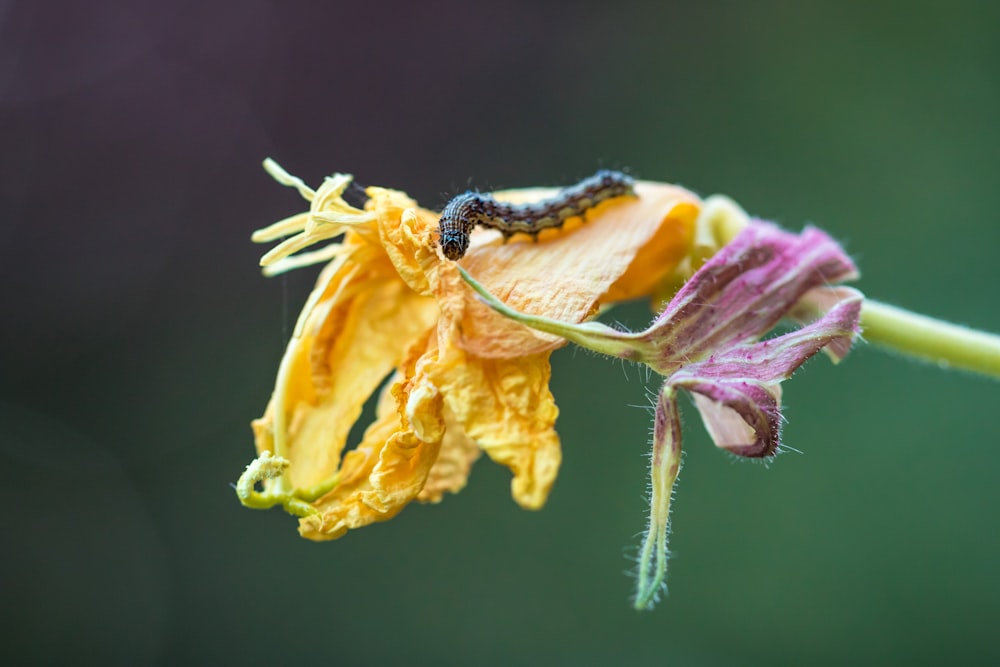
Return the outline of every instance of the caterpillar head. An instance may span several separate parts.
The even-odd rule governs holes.
[[[443,254],[449,260],[456,261],[462,258],[466,252],[470,243],[469,235],[462,230],[447,230],[441,229],[439,232],[439,240]]]
[[[439,242],[444,256],[451,261],[456,261],[462,258],[468,249],[470,241],[470,234],[474,224],[473,217],[478,213],[478,195],[470,192],[459,196],[450,201],[442,212],[439,221]]]

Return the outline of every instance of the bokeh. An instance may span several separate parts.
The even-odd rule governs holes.
[[[569,184],[603,166],[734,198],[751,212],[796,229],[811,221],[841,240],[863,269],[862,289],[874,297],[969,325],[1000,331],[1000,123],[1000,5],[993,2],[503,2],[35,2],[0,2],[0,261],[3,556],[0,578],[4,655],[9,664],[684,665],[998,664],[1000,598],[997,431],[1000,385],[861,347],[839,368],[817,358],[785,386],[788,453],[767,466],[739,462],[714,448],[688,408],[683,469],[675,499],[669,596],[650,614],[630,609],[632,559],[644,522],[649,416],[645,373],[565,347],[553,357],[565,462],[549,503],[540,513],[521,510],[510,500],[508,471],[480,460],[465,491],[435,506],[410,506],[396,519],[321,545],[302,541],[287,514],[242,509],[230,485],[254,455],[248,424],[267,402],[281,352],[316,271],[265,280],[249,232],[304,208],[297,194],[274,183],[259,166],[268,155],[314,185],[332,171],[351,171],[361,183],[398,187],[434,209],[459,190]],[[651,318],[645,304],[632,304],[611,315],[636,327]]]

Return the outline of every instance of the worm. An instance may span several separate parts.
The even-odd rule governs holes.
[[[444,256],[451,261],[461,260],[468,248],[472,229],[476,224],[499,230],[506,239],[519,232],[535,236],[544,229],[561,227],[567,219],[583,215],[589,209],[609,198],[634,194],[634,179],[619,171],[602,170],[576,184],[565,188],[552,198],[529,204],[514,204],[499,202],[490,195],[470,191],[452,198],[442,211],[439,222],[439,240]]]

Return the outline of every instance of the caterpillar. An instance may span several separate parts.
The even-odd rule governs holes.
[[[519,232],[535,236],[544,229],[561,227],[568,218],[583,215],[587,210],[612,197],[634,194],[634,179],[619,171],[600,170],[596,174],[562,190],[554,197],[530,204],[514,204],[499,202],[490,195],[470,191],[457,196],[448,202],[441,214],[439,222],[439,241],[445,258],[454,261],[461,259],[468,249],[472,229],[476,224],[499,230],[506,239]]]

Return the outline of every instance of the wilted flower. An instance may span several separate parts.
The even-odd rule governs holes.
[[[511,469],[513,498],[524,508],[543,506],[562,460],[554,425],[558,412],[548,388],[550,353],[568,340],[598,352],[648,365],[666,378],[655,403],[649,528],[640,552],[636,608],[649,608],[664,587],[671,495],[680,464],[680,427],[676,397],[680,389],[689,392],[714,442],[738,457],[772,457],[780,447],[781,382],[821,348],[836,362],[848,352],[861,321],[868,340],[920,359],[1000,378],[1000,336],[959,327],[867,299],[854,290],[832,285],[856,276],[854,265],[828,236],[812,228],[797,236],[748,217],[730,200],[715,196],[703,202],[679,187],[637,182],[634,196],[616,196],[568,222],[564,230],[543,230],[535,243],[502,243],[500,232],[475,230],[461,267],[444,259],[435,241],[438,217],[399,192],[370,186],[363,210],[350,205],[342,197],[352,177],[336,173],[315,191],[268,160],[264,167],[281,183],[295,187],[311,204],[310,209],[253,234],[260,243],[289,236],[260,260],[268,275],[326,261],[288,344],[266,413],[253,423],[258,455],[237,482],[237,496],[249,508],[280,506],[300,517],[299,533],[313,540],[335,539],[350,529],[391,518],[413,499],[433,503],[463,487],[480,450]],[[641,333],[621,332],[589,320],[613,302],[645,296],[666,307],[650,327]],[[376,416],[355,448],[347,450],[348,432],[377,391]],[[498,201],[535,201],[551,192],[537,189],[496,193]],[[761,340],[784,317],[805,326],[775,338]],[[481,294],[481,302],[461,283],[463,278]]]
[[[654,602],[665,581],[671,493],[680,465],[681,431],[675,395],[679,389],[689,391],[715,444],[741,457],[774,456],[780,444],[780,382],[789,377],[805,360],[824,348],[836,362],[847,353],[858,328],[863,296],[855,290],[828,285],[856,277],[856,269],[837,244],[821,231],[809,227],[800,235],[789,234],[768,223],[754,221],[690,278],[648,329],[640,333],[620,332],[596,322],[582,324],[566,323],[516,312],[464,273],[465,277],[490,305],[513,319],[541,331],[556,334],[595,351],[646,364],[666,378],[655,405],[653,448],[651,456],[650,525],[640,553],[635,606],[644,609]],[[777,338],[758,340],[787,315],[802,317],[812,313],[821,315],[814,322]]]
[[[352,178],[338,173],[314,191],[270,161],[264,164],[279,182],[295,187],[311,203],[310,210],[255,233],[257,242],[290,237],[262,258],[268,273],[327,261],[301,315],[280,366],[273,395],[264,415],[253,424],[259,458],[248,467],[236,488],[241,501],[252,508],[279,505],[300,516],[299,533],[313,540],[334,539],[351,529],[394,517],[411,499],[433,502],[461,489],[480,450],[513,471],[512,496],[523,508],[540,508],[547,499],[562,457],[554,426],[558,411],[548,387],[551,351],[566,342],[561,338],[533,331],[492,312],[462,283],[457,264],[444,260],[435,244],[438,214],[423,209],[401,192],[369,186],[364,210],[348,205],[342,197]],[[515,309],[568,322],[581,322],[615,301],[651,295],[691,258],[701,200],[678,186],[638,182],[635,197],[616,197],[587,212],[585,224],[571,221],[565,229],[544,231],[537,242],[502,242],[498,232],[477,229],[462,264]],[[357,447],[347,450],[347,436],[367,400],[381,389],[375,416]],[[528,200],[546,195],[544,191],[522,190],[496,195],[509,200]],[[334,241],[318,250],[292,255],[326,238]]]

